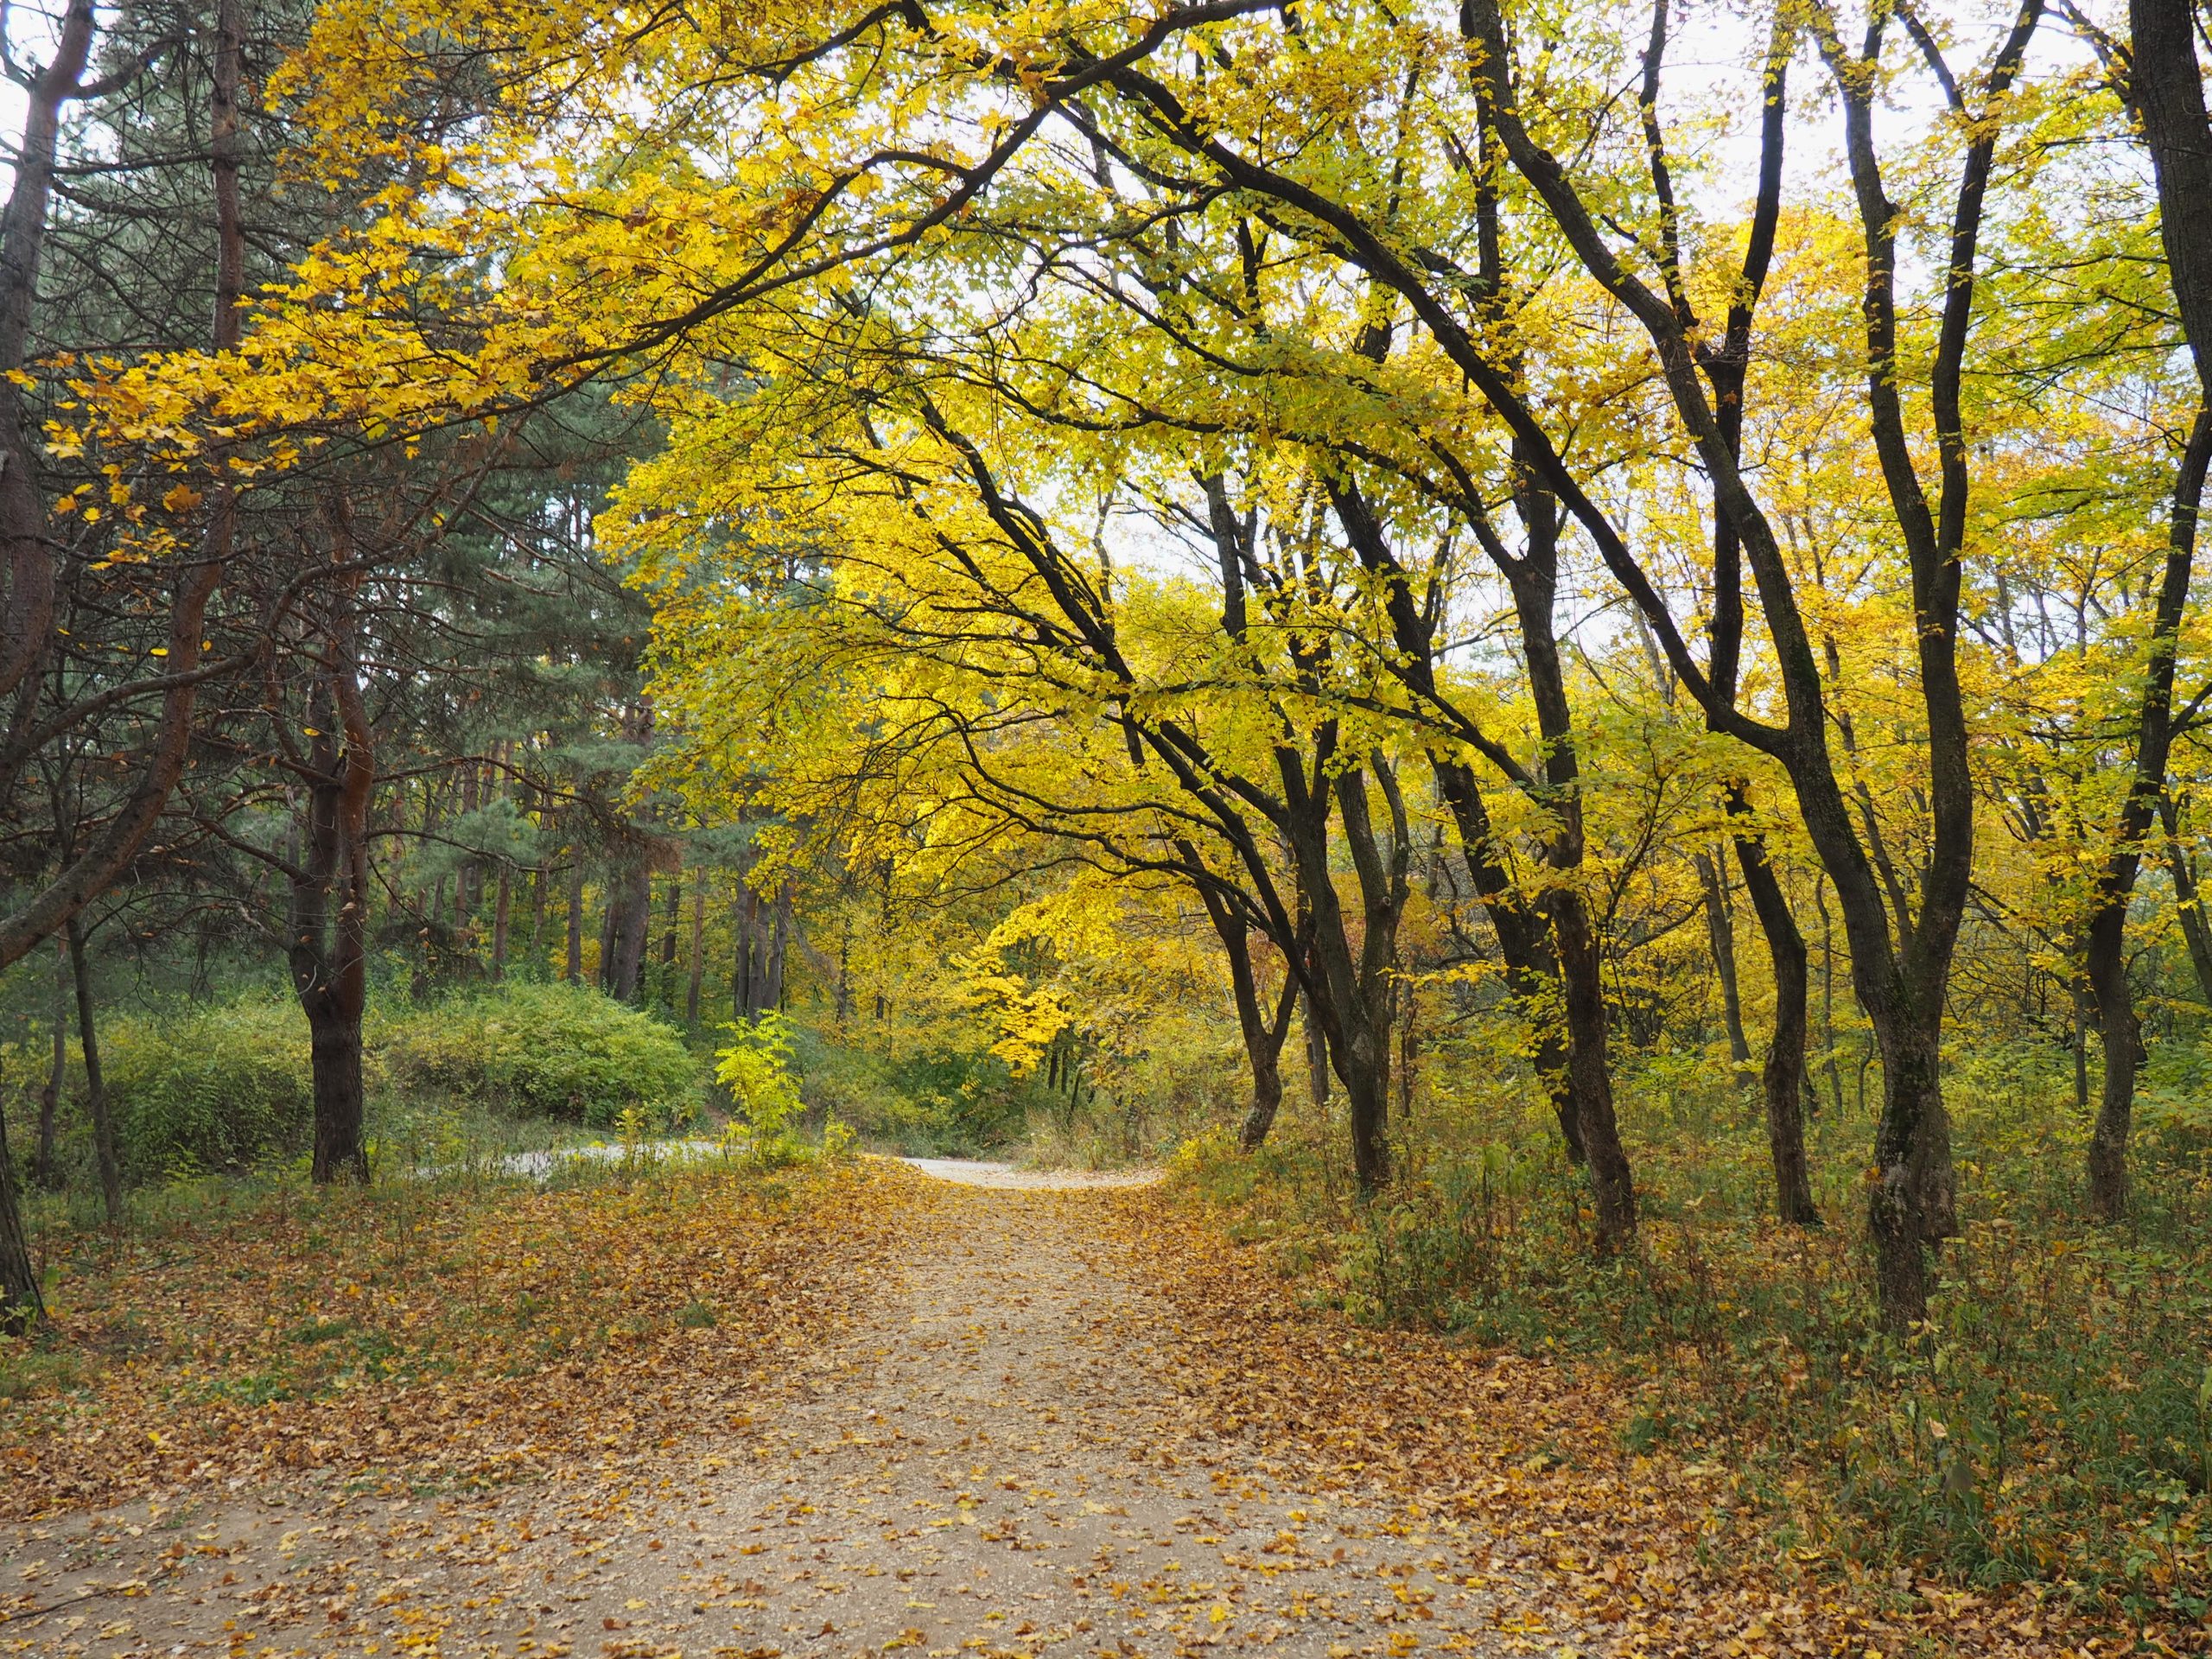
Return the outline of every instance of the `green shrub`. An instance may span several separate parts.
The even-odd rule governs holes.
[[[779,1012],[769,1011],[750,1023],[728,1027],[733,1041],[717,1052],[715,1080],[729,1091],[742,1128],[756,1157],[772,1161],[785,1148],[803,1106],[792,1066],[795,1056],[791,1020]]]
[[[303,1147],[312,1129],[312,1084],[306,1022],[296,1002],[262,996],[162,1014],[126,1016],[107,1021],[101,1031],[102,1058],[123,1156],[132,1177],[142,1179],[244,1167]]]
[[[849,1124],[871,1141],[909,1154],[968,1156],[1000,1149],[1021,1136],[1036,1090],[1012,1075],[997,1056],[924,1049],[890,1058],[825,1040],[802,1027],[794,1032],[801,1097],[809,1109]]]
[[[384,1041],[385,1058],[393,1083],[402,1089],[438,1089],[519,1113],[574,1120],[595,1127],[613,1127],[626,1109],[663,1122],[683,1121],[697,1109],[701,1067],[678,1033],[649,1016],[588,988],[562,983],[535,983],[455,997],[394,1024]]]

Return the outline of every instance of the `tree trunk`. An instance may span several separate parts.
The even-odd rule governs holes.
[[[1318,1116],[1325,1110],[1331,1096],[1331,1075],[1326,1035],[1310,998],[1306,1001],[1302,1024],[1304,1048],[1306,1064],[1309,1102]]]
[[[1607,1014],[1603,993],[1601,957],[1579,892],[1559,887],[1546,894],[1544,903],[1559,955],[1578,1128],[1592,1185],[1599,1248],[1616,1249],[1635,1231],[1636,1207],[1630,1166],[1618,1133],[1607,1058]]]
[[[334,497],[327,507],[332,574],[323,626],[327,652],[309,700],[308,725],[316,731],[302,770],[307,780],[306,856],[294,870],[287,954],[296,995],[309,1027],[314,1112],[311,1175],[317,1185],[369,1180],[362,1071],[362,1027],[366,1000],[370,887],[367,829],[377,772],[372,724],[359,690],[355,602],[361,580],[346,501]]]
[[[1322,1007],[1336,1075],[1344,1086],[1356,1178],[1362,1195],[1370,1198],[1390,1181],[1392,1160],[1387,1138],[1392,1044],[1391,995],[1396,960],[1396,937],[1408,892],[1411,830],[1393,772],[1381,753],[1371,756],[1367,772],[1348,767],[1333,780],[1338,815],[1361,894],[1362,931],[1356,956],[1329,878],[1324,839],[1307,833],[1296,838],[1301,846],[1300,889],[1313,894],[1313,931],[1324,971],[1311,993]],[[1377,842],[1365,779],[1370,774],[1382,788],[1389,812],[1392,830],[1387,845]]]
[[[320,1185],[345,1180],[365,1185],[370,1178],[365,1135],[365,1095],[363,1077],[362,1004],[343,995],[314,995],[302,999],[310,1029],[314,1114],[313,1179]]]
[[[2176,892],[2177,915],[2202,1002],[2212,1009],[2212,924],[2209,924],[2199,894],[2193,860],[2180,842],[2177,810],[2171,795],[2161,798],[2159,809],[2167,842],[2167,859]]]
[[[733,957],[731,987],[733,1020],[741,1023],[749,1020],[753,1013],[753,935],[758,906],[758,896],[741,875],[732,902]]]
[[[1802,1115],[1807,1086],[1806,1046],[1809,953],[1760,839],[1738,835],[1734,844],[1746,887],[1768,944],[1776,999],[1771,1044],[1762,1078],[1778,1217],[1786,1224],[1809,1227],[1821,1224],[1810,1185]],[[1749,817],[1749,804],[1739,786],[1726,793],[1731,817]]]
[[[542,863],[531,869],[530,923],[526,958],[528,976],[534,980],[542,969],[543,959],[543,931],[547,906],[548,869]]]
[[[1298,1000],[1296,974],[1286,964],[1285,984],[1271,1019],[1262,1006],[1250,947],[1250,927],[1245,916],[1211,884],[1196,849],[1187,842],[1178,844],[1229,963],[1233,1001],[1252,1080],[1252,1101],[1240,1127],[1239,1149],[1251,1154],[1262,1145],[1277,1116],[1282,1096],[1280,1056],[1291,1027]]]
[[[1699,876],[1703,894],[1709,944],[1722,996],[1725,1026],[1732,1064],[1740,1077],[1745,1075],[1751,1056],[1744,1024],[1732,916],[1725,881],[1725,868],[1701,848],[1692,854],[1692,861]]]
[[[635,1004],[639,999],[642,969],[651,919],[651,872],[641,848],[631,851],[629,866],[613,879],[613,896],[607,915],[612,957],[603,981],[609,994],[620,1001]]]
[[[613,996],[616,981],[617,938],[625,877],[618,872],[609,872],[602,898],[602,913],[598,965],[598,983],[602,992]]]
[[[499,865],[495,899],[490,976],[494,982],[504,980],[509,943],[512,870],[510,864],[502,858]]]
[[[41,1288],[23,1219],[13,1154],[8,1141],[3,1103],[0,1103],[0,1336],[19,1337],[45,1318]]]
[[[41,480],[40,451],[14,375],[26,361],[50,203],[61,106],[79,96],[97,22],[91,0],[69,0],[56,33],[54,56],[29,85],[22,138],[13,149],[14,185],[0,226],[0,556],[6,567],[6,600],[0,615],[0,696],[35,680],[51,645],[58,543],[51,535]],[[199,558],[179,560],[162,654],[171,665],[153,735],[122,805],[55,876],[0,922],[0,969],[23,958],[118,878],[157,824],[188,759],[200,679],[187,665],[201,663],[205,612],[232,551],[236,513],[232,493],[216,488]],[[226,143],[219,85],[238,60],[231,29],[215,54],[219,98],[213,132],[218,264],[213,346],[219,351],[235,345],[243,240],[232,168],[226,188]]]
[[[2114,846],[2101,871],[2097,904],[2086,931],[2084,965],[2106,1060],[2100,1103],[2088,1154],[2088,1199],[2092,1214],[2101,1220],[2115,1222],[2125,1215],[2127,1199],[2126,1154],[2137,1071],[2144,1057],[2139,1019],[2134,1009],[2126,958],[2126,919],[2139,868],[2141,845],[2165,798],[2165,777],[2172,735],[2172,693],[2177,639],[2187,602],[2199,512],[2209,467],[2212,467],[2212,397],[2202,404],[2177,473],[2171,505],[2168,552],[2150,641],[2151,658],[2140,706],[2133,778],[2114,830]]]
[[[584,906],[584,870],[580,853],[572,849],[567,900],[565,948],[563,978],[570,983],[580,983],[582,979],[582,929]]]
[[[1393,983],[1398,1007],[1397,1020],[1398,1048],[1396,1069],[1398,1120],[1402,1126],[1411,1122],[1419,1067],[1420,1046],[1418,995],[1413,980],[1401,977]]]
[[[696,1028],[700,1022],[703,971],[703,931],[705,921],[708,874],[703,867],[698,871],[694,887],[690,930],[685,1015],[687,1026]]]
[[[1878,1285],[1885,1321],[1897,1330],[1926,1318],[1934,1249],[1956,1231],[1955,1193],[1948,1120],[1940,1081],[1940,1012],[1915,1007],[1910,1016],[1874,1020],[1884,1066],[1883,1101],[1875,1138],[1876,1172],[1869,1203],[1870,1230],[1876,1251]]]
[[[791,884],[787,881],[779,887],[775,902],[761,991],[761,1011],[779,1010],[785,1006],[786,963],[794,898]]]
[[[59,1105],[66,1084],[68,1013],[70,982],[67,940],[56,938],[51,1053],[48,1078],[39,1096],[38,1139],[31,1170],[32,1180],[42,1189],[51,1190],[60,1185],[57,1151]]]
[[[81,1050],[86,1080],[86,1099],[92,1131],[96,1166],[105,1217],[111,1226],[121,1224],[124,1208],[123,1180],[115,1131],[99,1052],[95,1011],[84,931],[79,916],[73,914],[65,927],[73,969]]]
[[[661,983],[657,991],[656,1001],[665,1001],[672,1011],[675,995],[674,973],[677,953],[683,881],[681,867],[670,876],[660,955]]]

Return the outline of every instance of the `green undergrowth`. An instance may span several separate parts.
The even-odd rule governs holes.
[[[416,1164],[541,1147],[616,1130],[631,1113],[659,1131],[690,1124],[710,1102],[707,1065],[673,1027],[586,987],[520,982],[457,993],[430,1002],[374,1001],[364,1027],[364,1070],[373,1146]],[[311,1135],[313,1101],[308,1028],[295,999],[266,994],[111,1015],[100,1027],[103,1066],[127,1179],[146,1185],[284,1162],[305,1152]],[[92,1160],[84,1068],[73,1046],[59,1120],[60,1160],[73,1176],[89,1171]],[[0,1047],[0,1085],[17,1102],[35,1097],[50,1064],[42,1044]],[[13,1150],[28,1160],[35,1133],[29,1114],[13,1107]]]
[[[2203,1620],[2212,1592],[2212,1135],[2182,1086],[2154,1084],[2137,1141],[2133,1214],[2125,1227],[2092,1228],[2082,1217],[2079,1179],[2086,1126],[2045,1077],[1999,1060],[1959,1066],[1951,1087],[1964,1235],[1948,1249],[1929,1326],[1904,1341],[1878,1332],[1860,1185],[1872,1130],[1852,1091],[1815,1122],[1810,1136],[1825,1227],[1807,1231],[1776,1224],[1758,1103],[1722,1077],[1657,1067],[1624,1077],[1623,1119],[1639,1183],[1643,1224],[1633,1251],[1609,1262],[1592,1254],[1585,1185],[1511,1085],[1453,1092],[1395,1130],[1400,1177],[1385,1198],[1362,1205],[1341,1163],[1342,1128],[1293,1113],[1259,1155],[1240,1156],[1224,1131],[1189,1144],[1176,1163],[1185,1186],[1310,1298],[1369,1323],[1427,1326],[1478,1344],[1557,1357],[1618,1388],[1622,1452],[1669,1456],[1729,1471],[1733,1504],[1713,1520],[1713,1548],[1757,1547],[1984,1586],[2024,1583],[2130,1616]]]

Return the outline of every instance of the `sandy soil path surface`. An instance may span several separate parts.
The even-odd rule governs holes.
[[[120,1510],[0,1533],[0,1580],[16,1592],[35,1585],[46,1610],[0,1626],[0,1653],[744,1656],[1171,1654],[1254,1647],[1297,1656],[1559,1650],[1558,1627],[1539,1645],[1498,1630],[1497,1592],[1536,1590],[1491,1568],[1484,1540],[1352,1493],[1307,1498],[1238,1445],[1192,1438],[1164,1378],[1189,1340],[1147,1284],[1137,1247],[1101,1223],[1113,1194],[959,1184],[916,1208],[910,1249],[876,1282],[862,1318],[824,1344],[775,1399],[601,1473],[468,1497],[351,1495],[338,1484]]]

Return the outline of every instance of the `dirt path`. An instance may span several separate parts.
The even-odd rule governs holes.
[[[340,1484],[132,1509],[0,1533],[0,1585],[51,1610],[0,1626],[0,1654],[305,1654],[849,1656],[895,1651],[1168,1655],[1205,1647],[1262,1647],[1291,1656],[1558,1650],[1568,1636],[1500,1630],[1501,1606],[1523,1604],[1543,1586],[1491,1573],[1486,1541],[1353,1494],[1302,1497],[1249,1447],[1194,1439],[1166,1378],[1197,1342],[1149,1287],[1139,1246],[1112,1224],[1113,1194],[944,1185],[916,1205],[905,1259],[870,1294],[863,1319],[830,1340],[739,1427],[715,1424],[604,1472],[468,1497],[353,1496]]]

